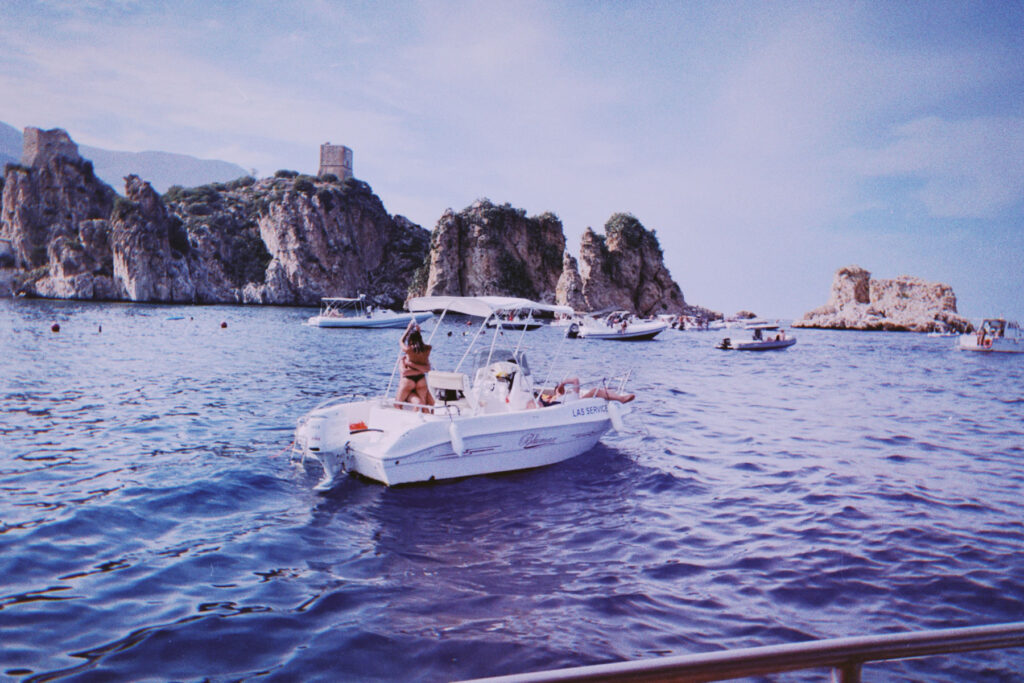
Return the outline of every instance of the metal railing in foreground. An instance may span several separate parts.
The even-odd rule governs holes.
[[[866,663],[970,651],[1024,646],[1024,621],[994,625],[891,634],[850,637],[631,661],[480,679],[487,682],[596,681],[684,681],[689,682],[716,681],[808,669],[833,669],[833,679],[848,683],[859,683],[862,665]]]

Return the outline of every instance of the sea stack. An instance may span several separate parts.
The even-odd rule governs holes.
[[[870,272],[855,264],[836,270],[828,303],[805,314],[802,319],[793,322],[793,327],[808,328],[929,332],[938,331],[968,332],[973,329],[971,323],[957,313],[956,295],[948,284],[927,282],[915,277],[905,276],[889,279],[872,279]]]

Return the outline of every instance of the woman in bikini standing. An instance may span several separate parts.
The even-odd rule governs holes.
[[[433,405],[434,401],[427,384],[426,375],[430,370],[430,357],[431,346],[424,343],[419,326],[413,319],[407,327],[400,341],[400,345],[404,355],[401,362],[401,371],[402,377],[399,384],[396,399],[400,403],[417,403],[427,405]]]

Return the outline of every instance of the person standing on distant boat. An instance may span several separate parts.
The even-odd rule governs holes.
[[[409,403],[425,405],[433,405],[434,401],[427,384],[426,375],[430,370],[430,357],[431,346],[426,344],[422,337],[420,328],[414,319],[410,321],[400,341],[401,349],[404,355],[401,361],[401,378],[398,388],[396,399],[399,403]]]

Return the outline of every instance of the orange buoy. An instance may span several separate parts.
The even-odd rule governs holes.
[[[51,331],[55,333],[60,331],[60,325],[57,323],[53,323],[51,326]]]

